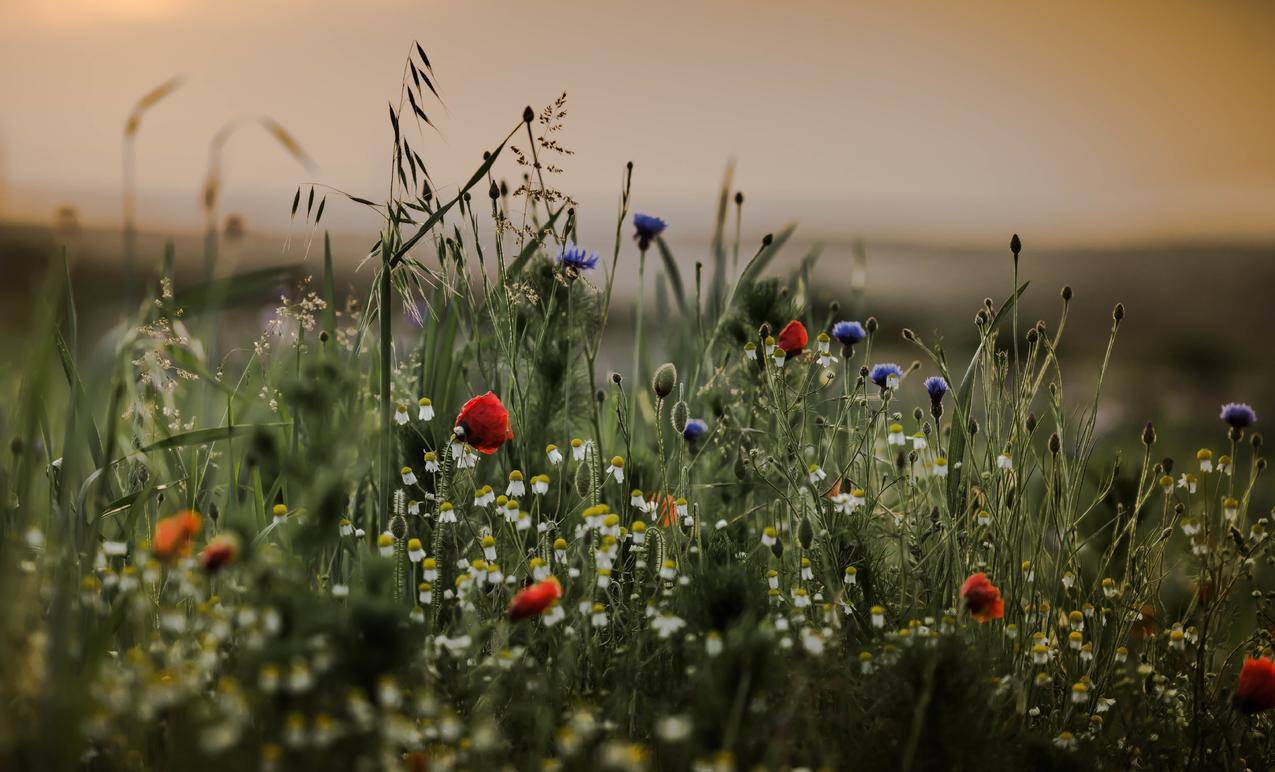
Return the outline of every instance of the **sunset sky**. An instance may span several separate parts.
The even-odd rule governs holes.
[[[142,227],[193,228],[200,222],[197,196],[213,132],[236,115],[269,114],[293,132],[320,167],[309,176],[259,132],[244,130],[230,142],[225,211],[245,211],[250,228],[284,228],[295,185],[311,178],[370,198],[384,194],[388,167],[386,102],[396,98],[405,58],[415,38],[430,52],[447,109],[435,109],[440,130],[420,142],[436,181],[461,180],[513,125],[525,104],[543,106],[565,89],[570,113],[561,140],[575,151],[558,183],[581,200],[585,221],[597,227],[612,217],[622,164],[635,161],[636,204],[702,231],[724,166],[734,158],[755,218],[802,221],[808,233],[835,239],[859,235],[940,243],[1000,243],[1011,229],[1078,246],[1158,240],[1275,239],[1275,4],[1264,2],[753,2],[491,2],[476,0],[252,0],[0,0],[0,218],[48,220],[56,203],[74,203],[90,223],[118,222],[122,126],[138,96],[173,75],[185,75],[185,86],[147,115],[137,144]],[[333,228],[374,229],[376,222],[351,205],[332,209]]]

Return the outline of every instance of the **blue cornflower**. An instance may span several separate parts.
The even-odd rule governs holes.
[[[1238,430],[1247,428],[1257,421],[1256,413],[1250,405],[1243,403],[1228,403],[1222,406],[1220,417],[1225,423]]]
[[[949,384],[940,376],[931,376],[924,381],[924,386],[933,404],[940,404],[949,389]]]
[[[698,439],[708,432],[708,425],[703,419],[697,418],[693,418],[688,421],[683,430],[683,435],[686,440],[691,441]]]
[[[583,247],[570,243],[564,246],[558,258],[559,262],[566,267],[581,271],[595,268],[599,259],[597,252],[592,252]]]
[[[636,212],[632,220],[636,230],[634,238],[638,241],[639,249],[645,251],[649,246],[651,241],[657,237],[666,229],[667,225],[661,218]]]
[[[839,321],[832,327],[832,336],[841,343],[848,346],[852,346],[860,342],[865,339],[867,334],[862,325],[856,321]]]
[[[901,368],[897,364],[891,363],[877,364],[870,370],[870,379],[883,390],[888,388],[892,389],[897,388],[900,379],[903,374]]]

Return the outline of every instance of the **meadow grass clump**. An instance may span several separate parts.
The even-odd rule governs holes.
[[[1155,459],[1156,433],[1148,423],[1133,462],[1096,458],[1096,411],[1125,309],[1115,309],[1094,393],[1070,394],[1057,356],[1072,298],[1064,289],[1057,322],[1019,327],[1018,237],[1012,241],[1014,284],[1006,300],[977,307],[973,353],[959,367],[940,339],[850,318],[812,301],[811,260],[785,276],[767,272],[792,230],[739,244],[742,197],[723,189],[711,254],[689,283],[664,238],[665,221],[631,212],[632,165],[626,169],[611,249],[579,244],[574,202],[547,185],[566,97],[539,114],[531,109],[452,197],[440,197],[393,111],[395,186],[378,210],[385,225],[367,261],[376,269],[364,299],[337,295],[329,248],[320,280],[292,284],[258,338],[217,322],[230,297],[256,274],[179,290],[166,260],[137,313],[112,331],[81,331],[63,263],[50,272],[44,314],[27,330],[25,360],[4,376],[9,454],[0,468],[0,580],[8,590],[0,633],[0,757],[7,768],[696,768],[1265,768],[1275,759],[1268,708],[1275,707],[1270,604],[1259,582],[1270,561],[1268,519],[1250,507],[1265,464],[1252,407],[1232,404],[1189,464]],[[599,373],[617,273],[658,253],[658,324],[635,328],[631,372]],[[420,50],[406,94],[419,119],[431,68]],[[882,340],[900,338],[917,353],[911,365],[881,361]],[[495,181],[496,162],[511,156],[527,174],[515,191]],[[326,199],[309,193],[305,218],[315,228]],[[1190,584],[1186,594],[1165,589],[1175,576]]]

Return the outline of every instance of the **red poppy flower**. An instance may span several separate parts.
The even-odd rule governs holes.
[[[548,608],[561,596],[562,590],[561,586],[557,579],[551,576],[545,580],[524,588],[515,595],[508,607],[508,616],[513,622],[539,615]]]
[[[802,353],[808,342],[808,334],[803,324],[796,320],[792,320],[782,329],[777,339],[777,347],[785,352],[787,358],[795,357]]]
[[[966,580],[961,589],[961,595],[973,618],[981,623],[1003,618],[1003,603],[999,589],[992,584],[983,573],[979,572],[972,575]]]
[[[239,539],[232,534],[222,534],[212,539],[201,552],[199,556],[201,565],[208,572],[215,572],[234,562],[239,552]]]
[[[463,406],[456,420],[457,436],[473,448],[485,454],[495,453],[505,441],[513,439],[513,433],[509,423],[509,414],[497,396],[490,391],[483,395],[472,398]]]
[[[1275,706],[1275,661],[1264,657],[1254,659],[1246,657],[1243,663],[1233,701],[1237,709],[1246,714],[1251,714],[1267,710]]]
[[[169,560],[188,553],[192,539],[200,531],[202,524],[200,516],[192,510],[185,510],[157,522],[153,543],[154,554],[161,560]]]

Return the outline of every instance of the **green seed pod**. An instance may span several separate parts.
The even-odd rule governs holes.
[[[668,397],[676,386],[677,382],[677,371],[675,365],[671,363],[665,363],[657,368],[652,378],[651,386],[657,397],[661,399]]]
[[[809,550],[813,544],[814,534],[814,530],[809,517],[803,517],[799,523],[798,532],[798,540],[804,550]]]
[[[684,401],[679,400],[675,403],[671,412],[670,419],[672,426],[676,432],[681,433],[685,430],[686,425],[689,420],[689,409],[687,405]]]

